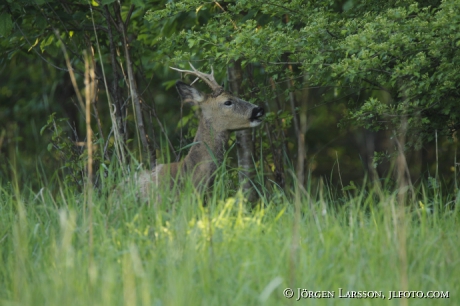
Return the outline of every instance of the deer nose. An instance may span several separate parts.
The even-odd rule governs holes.
[[[250,118],[251,120],[258,119],[259,119],[264,116],[265,112],[263,108],[261,107],[257,107],[252,110],[251,118]]]

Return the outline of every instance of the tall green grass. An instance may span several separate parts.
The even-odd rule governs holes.
[[[205,197],[186,184],[176,191],[161,191],[161,202],[157,202],[155,194],[147,203],[139,202],[134,191],[121,194],[107,190],[95,190],[90,204],[85,193],[78,193],[62,182],[53,192],[48,188],[33,191],[26,186],[3,182],[0,191],[0,305],[278,305],[298,303],[313,305],[386,305],[390,304],[431,305],[460,305],[460,253],[459,206],[455,199],[448,206],[448,201],[420,189],[415,203],[410,201],[403,209],[398,205],[396,195],[376,187],[369,187],[346,194],[334,192],[321,184],[310,184],[307,192],[297,188],[287,192],[260,190],[261,202],[254,209],[222,177],[217,179],[214,190]],[[449,291],[449,299],[388,299],[390,292],[405,289],[419,291]],[[382,291],[386,299],[361,299],[339,298],[339,288],[345,291]],[[334,291],[335,298],[303,298],[296,303],[298,288],[314,291]],[[90,241],[89,205],[93,205],[92,245]],[[285,288],[294,289],[294,298],[288,299],[282,295]],[[114,185],[117,180],[113,174],[103,182],[105,186]]]

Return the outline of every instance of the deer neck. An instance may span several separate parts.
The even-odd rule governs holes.
[[[183,169],[187,172],[193,172],[193,177],[202,178],[208,181],[218,166],[222,163],[225,152],[225,147],[229,139],[230,132],[226,131],[217,131],[212,127],[212,123],[208,120],[201,118],[197,132],[194,140],[194,144],[185,158],[183,164]]]

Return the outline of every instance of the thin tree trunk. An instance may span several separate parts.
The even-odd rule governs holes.
[[[362,133],[364,133],[365,141],[365,157],[368,177],[371,182],[378,178],[376,171],[374,167],[374,163],[375,141],[375,132],[368,130],[366,130]]]
[[[255,172],[253,159],[254,153],[254,144],[252,140],[252,130],[246,129],[247,130],[238,131],[236,132],[237,148],[238,164],[240,169],[239,174],[239,180],[242,187],[243,192],[247,195],[247,199],[251,202],[256,201],[258,197],[253,185],[252,181],[255,176]]]
[[[266,131],[266,132],[270,145],[271,152],[272,152],[274,168],[274,178],[276,183],[280,188],[284,189],[285,185],[284,172],[284,167],[282,161],[282,151],[279,145],[275,145],[275,144],[272,138],[272,133],[268,124],[265,125]],[[278,143],[282,144],[282,141]]]
[[[252,139],[252,129],[245,129],[247,130],[237,131],[236,134],[238,163],[240,171],[239,172],[239,180],[242,190],[246,194],[248,201],[253,202],[257,199],[257,194],[251,182],[255,176],[255,172],[253,159],[254,153],[254,143]],[[228,67],[228,76],[230,89],[235,96],[239,96],[242,79],[242,72],[241,63],[238,61],[233,61],[233,65]]]
[[[396,212],[395,217],[395,234],[397,239],[399,263],[400,286],[402,290],[408,290],[408,273],[407,250],[406,220],[405,209],[407,198],[408,175],[409,175],[406,158],[404,152],[404,148],[406,139],[407,125],[407,118],[405,115],[401,121],[400,133],[399,137],[395,135],[398,152],[398,156],[396,162],[396,174],[398,189],[398,195],[397,197],[398,203],[395,209]],[[400,304],[403,305],[408,305],[407,299]]]
[[[152,113],[150,109],[146,109],[148,110],[144,110],[144,112],[146,115],[146,119],[148,131],[148,135],[151,135],[152,137],[152,144],[154,148],[158,148],[159,147],[156,141],[154,131],[152,119],[153,114]],[[152,169],[156,164],[156,159],[154,165],[151,165]],[[156,157],[156,149],[155,151],[155,159]]]
[[[107,5],[104,6],[104,11],[107,22],[108,30],[108,34],[110,50],[110,57],[112,69],[113,77],[112,84],[112,88],[110,89],[113,100],[116,107],[116,115],[118,130],[119,135],[125,144],[128,137],[127,131],[125,129],[125,120],[126,108],[123,104],[122,97],[120,89],[119,84],[120,77],[118,69],[118,64],[116,58],[116,48],[114,42],[113,36],[112,25],[110,21],[110,16],[109,10]]]
[[[119,28],[121,29],[122,33],[124,50],[127,69],[128,79],[131,98],[134,106],[136,121],[137,119],[137,125],[143,151],[147,154],[148,158],[149,158],[150,166],[154,166],[156,161],[155,151],[152,145],[146,132],[143,120],[142,112],[142,108],[141,104],[143,103],[140,97],[134,75],[132,61],[130,56],[128,44],[126,36],[126,31],[125,24],[122,20],[121,16],[118,15]],[[142,155],[140,160],[143,160]]]
[[[306,121],[306,113],[307,109],[305,107],[304,114],[304,127],[305,131],[303,134],[296,113],[296,107],[298,104],[296,100],[294,89],[294,81],[290,76],[287,81],[287,85],[289,92],[289,98],[293,119],[295,134],[297,139],[298,149],[298,153],[297,158],[298,158],[296,170],[297,178],[299,184],[303,187],[305,175],[305,133],[307,128]],[[291,76],[293,72],[292,66],[290,63],[288,54],[284,54],[283,56],[286,63],[286,67],[290,72]],[[285,14],[284,17],[284,22],[287,23],[289,22],[289,15]]]
[[[293,81],[290,77],[287,81],[287,85],[289,92],[289,100],[293,118],[294,128],[295,134],[297,138],[299,138],[300,132],[299,121],[296,112],[296,108],[298,104],[296,100],[296,99],[293,86]],[[288,69],[292,72],[292,65],[287,65]]]
[[[285,178],[284,165],[283,161],[285,156],[290,156],[288,148],[284,129],[283,128],[277,115],[275,122],[275,131],[279,132],[274,137],[278,139],[279,145],[277,145],[275,149],[276,155],[276,162],[274,159],[275,168],[276,166],[275,173],[275,181],[278,185],[284,189],[285,183]],[[271,77],[269,80],[272,90],[275,95],[275,101],[279,111],[274,113],[276,114],[280,111],[284,111],[280,101],[278,92],[274,81]]]
[[[273,125],[265,124],[266,135],[269,141],[274,167],[274,171],[273,169],[275,183],[281,188],[284,189],[285,185],[285,177],[283,161],[283,150],[285,147],[285,139],[284,130],[279,126],[278,121],[277,117],[274,124],[275,126],[273,131]],[[246,71],[248,75],[248,80],[251,88],[250,93],[252,98],[256,98],[260,95],[260,91],[257,85],[254,81],[252,65],[248,65]],[[276,96],[275,100],[278,107],[278,111],[282,110],[281,106],[273,79],[270,78],[270,83]],[[266,112],[270,112],[269,106],[266,102]]]
[[[293,119],[295,133],[297,140],[297,149],[298,147],[297,157],[296,174],[299,185],[303,186],[304,182],[305,174],[305,153],[306,155],[305,146],[305,133],[307,128],[306,111],[307,113],[306,102],[302,103],[302,108],[301,115],[303,116],[302,120],[304,121],[301,129],[298,118],[296,112],[296,108],[298,104],[296,100],[294,89],[294,83],[293,79],[289,77],[287,81],[287,85],[289,92],[289,98]],[[292,74],[293,70],[292,65],[287,64],[287,68]],[[286,62],[289,62],[287,55],[286,57]],[[301,131],[305,130],[305,132]]]
[[[299,119],[300,122],[298,140],[298,153],[297,172],[297,176],[298,182],[300,186],[304,186],[305,182],[305,171],[306,149],[307,151],[305,140],[305,135],[308,129],[307,113],[308,109],[308,102],[310,98],[310,94],[308,86],[305,86],[302,96],[302,100],[300,104]],[[306,76],[304,80],[304,85],[308,85]]]

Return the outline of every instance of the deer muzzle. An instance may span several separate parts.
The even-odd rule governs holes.
[[[250,123],[251,127],[259,126],[262,121],[263,117],[265,114],[265,112],[263,108],[261,107],[255,107],[252,111],[250,119]]]

